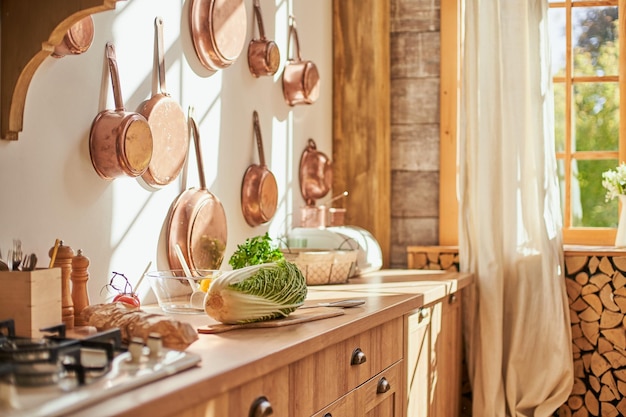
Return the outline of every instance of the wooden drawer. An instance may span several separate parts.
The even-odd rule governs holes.
[[[289,416],[289,369],[285,367],[247,383],[206,402],[190,408],[183,413],[177,413],[175,417],[219,417],[232,416],[267,415],[259,411],[255,414],[252,409],[261,410],[271,407],[273,416]]]
[[[371,415],[374,416],[387,416],[392,417],[405,415],[402,409],[403,381],[403,370],[404,362],[400,361],[385,370],[320,411],[312,417],[351,417],[358,416],[362,417]]]
[[[324,349],[308,357],[290,365],[290,377],[293,389],[292,403],[295,416],[301,416],[312,415],[379,373],[401,359],[403,352],[403,318],[399,317],[386,323]]]

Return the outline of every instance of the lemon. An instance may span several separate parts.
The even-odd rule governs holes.
[[[200,283],[200,290],[204,292],[207,292],[212,280],[211,278],[204,278]]]

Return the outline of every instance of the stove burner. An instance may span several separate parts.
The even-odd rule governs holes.
[[[121,342],[121,333],[118,328],[96,334],[81,340],[65,338],[65,328],[64,324],[40,330],[45,333],[54,333],[39,339],[22,338],[15,336],[13,319],[0,322],[0,363],[7,363],[14,364],[13,373],[15,377],[15,383],[20,386],[39,386],[60,383],[63,379],[72,378],[71,386],[84,385],[86,381],[102,376],[109,370],[116,351],[122,351]]]

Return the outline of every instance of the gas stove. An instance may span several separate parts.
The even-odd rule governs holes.
[[[193,367],[200,363],[200,357],[192,353],[163,348],[159,334],[151,334],[147,341],[135,337],[127,346],[122,345],[119,328],[90,335],[84,338],[67,338],[64,324],[41,330],[47,335],[39,339],[24,338],[15,336],[13,320],[0,321],[0,415],[8,417],[55,417],[79,410],[86,406]]]

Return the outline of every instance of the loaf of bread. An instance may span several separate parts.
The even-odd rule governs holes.
[[[110,303],[106,304],[97,304],[88,306],[81,312],[81,316],[89,326],[94,326],[99,332],[113,328],[120,328],[123,343],[127,343],[134,337],[139,337],[146,341],[150,333],[157,333],[161,335],[163,346],[171,349],[184,350],[198,339],[197,331],[188,323],[179,321],[164,315],[148,313],[138,309],[129,309],[122,303]]]

